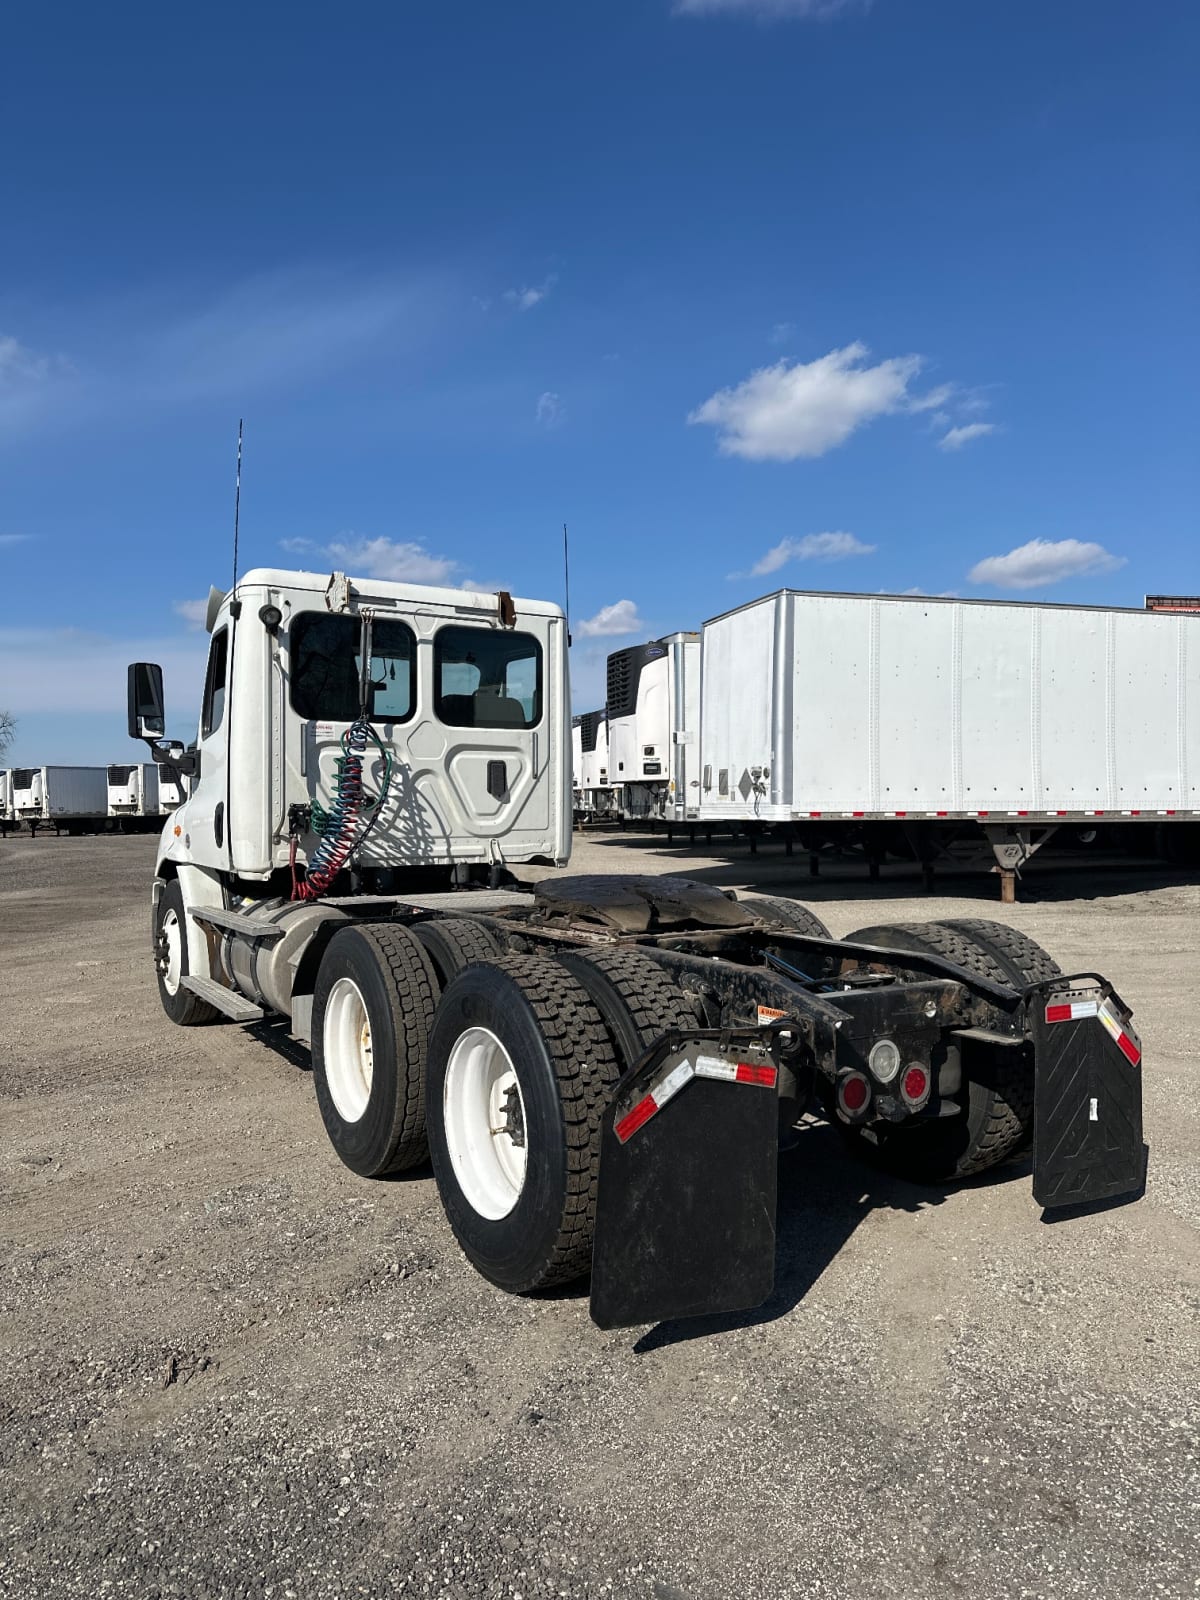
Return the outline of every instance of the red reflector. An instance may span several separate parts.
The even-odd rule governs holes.
[[[1139,1065],[1141,1058],[1141,1052],[1130,1037],[1122,1031],[1117,1037],[1117,1043],[1122,1052],[1133,1066]]]
[[[839,1097],[843,1106],[847,1111],[854,1112],[862,1110],[867,1103],[869,1096],[869,1085],[863,1076],[854,1075],[843,1079],[839,1089]]]
[[[913,1066],[906,1071],[903,1081],[903,1094],[906,1099],[915,1102],[920,1101],[927,1091],[929,1081],[927,1072],[921,1067]]]
[[[653,1097],[648,1095],[641,1101],[615,1125],[615,1132],[620,1142],[624,1143],[641,1127],[656,1114],[658,1107]]]
[[[1045,1019],[1047,1023],[1054,1023],[1072,1020],[1072,1009],[1070,1004],[1060,1004],[1046,1006]]]
[[[734,1080],[739,1083],[757,1085],[771,1088],[775,1087],[777,1074],[774,1065],[757,1065],[745,1063],[737,1063]]]

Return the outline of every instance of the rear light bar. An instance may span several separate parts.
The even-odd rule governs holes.
[[[740,1062],[716,1056],[699,1055],[694,1062],[684,1059],[652,1087],[650,1091],[616,1122],[614,1130],[620,1143],[624,1144],[695,1076],[772,1089],[776,1087],[777,1071],[774,1065]]]

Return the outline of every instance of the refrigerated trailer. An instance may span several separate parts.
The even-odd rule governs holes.
[[[680,821],[698,818],[698,752],[700,693],[700,634],[693,632],[679,632],[610,654],[607,666],[607,708],[609,727],[609,781],[616,789],[619,811],[625,819]]]
[[[107,786],[108,816],[117,820],[123,831],[157,831],[161,824],[161,804],[159,770],[153,762],[132,764],[110,764],[107,769]]]
[[[618,793],[612,785],[610,767],[609,720],[605,709],[581,714],[577,719],[579,739],[579,758],[576,811],[581,820],[593,821],[610,819],[618,814]]]
[[[165,772],[160,775],[159,784],[159,808],[160,816],[168,816],[181,805],[188,795],[188,780],[180,775],[169,776]]]
[[[759,1305],[774,1283],[777,1153],[807,1110],[829,1118],[852,1149],[929,1184],[986,1170],[1033,1139],[1033,1195],[1048,1208],[1138,1195],[1143,1179],[1140,1048],[1129,1007],[1102,976],[1068,974],[1019,931],[982,921],[873,926],[837,941],[808,908],[669,877],[544,875],[534,887],[498,883],[501,864],[565,865],[570,846],[569,716],[565,619],[553,604],[333,576],[254,570],[209,604],[210,650],[196,752],[166,741],[162,671],[150,662],[130,667],[129,725],[164,769],[192,777],[192,793],[163,829],[151,889],[153,963],[165,1013],[179,1025],[278,1018],[311,1050],[316,1103],[337,1156],[364,1178],[431,1165],[449,1225],[468,1259],[497,1287],[525,1293],[591,1273],[592,1317],[606,1327]]]
[[[108,796],[107,773],[104,767],[48,766],[10,769],[13,817],[15,821],[29,823],[35,832],[40,824],[49,824],[63,831],[78,832],[104,824],[108,814]]]

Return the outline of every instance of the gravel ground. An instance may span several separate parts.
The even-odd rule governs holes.
[[[369,1184],[339,1166],[320,1125],[304,1055],[267,1029],[173,1029],[160,1012],[146,949],[152,839],[43,839],[0,842],[0,1594],[38,1600],[60,1597],[623,1596],[725,1600],[726,1596],[1171,1598],[1200,1593],[1200,1176],[1197,1168],[1200,885],[1128,873],[1042,873],[1038,901],[1004,911],[1067,966],[1101,968],[1134,1006],[1145,1047],[1149,1188],[1143,1203],[1047,1226],[1030,1198],[1027,1166],[942,1194],[883,1179],[845,1158],[830,1130],[812,1126],[781,1168],[779,1275],[774,1298],[754,1315],[600,1334],[580,1292],[523,1300],[500,1295],[469,1269],[452,1244],[429,1173]],[[838,935],[873,921],[999,912],[993,879],[956,878],[931,902],[911,877],[801,879],[777,851],[727,861],[599,834],[577,848],[578,870],[678,870],[812,900]]]

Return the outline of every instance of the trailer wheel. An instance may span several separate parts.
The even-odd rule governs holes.
[[[487,928],[467,918],[434,918],[414,924],[410,930],[427,952],[443,987],[466,966],[472,962],[487,961],[502,953],[501,943]]]
[[[1006,1159],[1030,1136],[1033,1118],[1034,1070],[1031,1050],[1005,1047],[986,1052],[986,1071],[972,1074],[964,1060],[965,1104],[962,1116],[934,1121],[874,1127],[877,1145],[865,1140],[863,1130],[837,1124],[859,1148],[876,1156],[890,1170],[919,1182],[934,1182],[976,1174]],[[963,920],[869,927],[852,934],[849,939],[896,950],[908,948],[946,958],[979,975],[1017,988],[1060,974],[1061,968],[1040,946],[1014,928],[987,920]]]
[[[364,924],[341,929],[330,941],[319,966],[314,987],[312,1022],[313,1076],[320,1113],[333,1146],[345,1165],[364,1177],[377,1177],[409,1168],[426,1160],[424,1079],[428,1042],[438,991],[436,973],[425,950],[408,929],[394,925]]]
[[[176,878],[166,883],[156,909],[153,928],[153,951],[160,998],[165,1012],[172,1021],[181,1026],[198,1026],[218,1020],[221,1014],[213,1007],[182,986],[182,979],[189,974],[186,923],[186,911],[181,888]]]
[[[428,1056],[428,1133],[435,1175],[448,1220],[464,1253],[485,1278],[505,1291],[523,1293],[576,1279],[590,1268],[602,1119],[620,1072],[605,1025],[585,990],[558,962],[543,956],[505,956],[492,963],[468,965],[446,988],[438,1008]]]
[[[627,1071],[659,1036],[672,1027],[687,1029],[702,1025],[696,1002],[649,957],[634,951],[617,949],[565,954],[558,959],[586,989],[612,1034],[622,1071]]]
[[[795,931],[818,938],[831,939],[832,935],[821,919],[805,906],[784,897],[751,895],[738,895],[737,903],[751,911],[769,926],[786,931]]]

